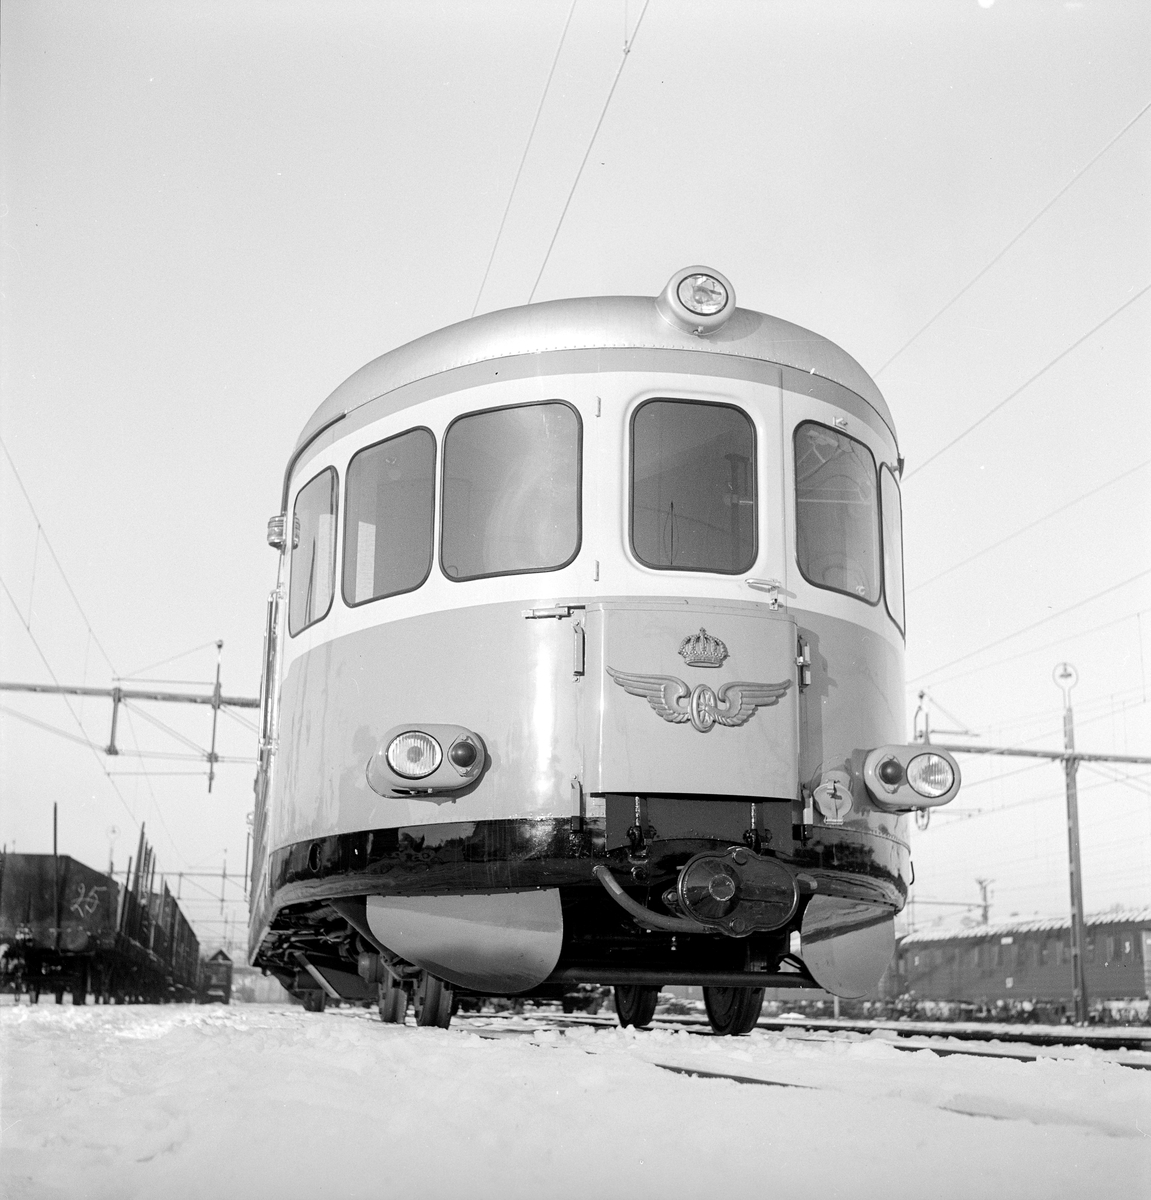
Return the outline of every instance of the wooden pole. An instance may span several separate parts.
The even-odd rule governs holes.
[[[53,843],[55,912],[54,923],[54,948],[59,951],[60,938],[61,906],[58,847],[57,802],[53,803]]]

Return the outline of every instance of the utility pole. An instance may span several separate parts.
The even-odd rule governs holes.
[[[122,687],[103,688],[82,686],[34,684],[0,681],[0,690],[30,693],[104,697],[112,700],[112,710],[109,740],[106,746],[89,745],[109,756],[124,755],[117,743],[118,717],[120,706],[137,701],[177,703],[207,705],[212,708],[212,723],[211,742],[208,749],[202,750],[197,746],[192,746],[208,765],[208,790],[211,791],[215,776],[215,766],[222,762],[246,762],[251,760],[217,754],[216,746],[218,716],[221,708],[260,708],[260,698],[223,695],[221,683],[221,656],[223,641],[216,642],[218,654],[215,684],[210,694]]]
[[[981,924],[985,926],[989,924],[989,911],[990,907],[989,894],[989,887],[995,880],[977,878],[975,881],[980,890],[981,896],[981,901],[980,905],[981,913]]]
[[[1082,875],[1080,853],[1077,796],[1077,777],[1078,761],[1075,757],[1073,714],[1069,695],[1079,677],[1071,664],[1065,662],[1057,665],[1053,674],[1054,681],[1062,690],[1064,701],[1063,723],[1064,731],[1064,748],[1068,755],[1064,762],[1068,839],[1071,922],[1072,984],[1076,1024],[1085,1024],[1088,1016],[1088,998],[1086,984],[1084,955],[1086,942],[1082,894]]]
[[[1069,849],[1069,877],[1071,904],[1072,983],[1076,1023],[1083,1024],[1087,1021],[1088,1003],[1084,966],[1085,928],[1082,895],[1082,874],[1080,858],[1077,797],[1077,770],[1080,762],[1102,762],[1146,765],[1151,763],[1150,756],[1084,753],[1075,750],[1073,718],[1070,702],[1070,691],[1077,681],[1077,672],[1069,663],[1059,663],[1052,676],[1064,694],[1064,749],[1058,751],[1023,748],[937,744],[953,753],[997,755],[1044,759],[1061,763],[1064,771]]]
[[[216,675],[212,698],[212,726],[210,747],[207,757],[209,765],[208,780],[208,792],[211,793],[215,772],[215,767],[218,757],[216,753],[216,740],[219,710],[221,701],[221,665],[223,641],[219,639],[216,643],[217,653]]]

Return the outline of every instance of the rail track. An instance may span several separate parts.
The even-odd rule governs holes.
[[[1068,1057],[1058,1051],[1081,1047],[1107,1052],[1107,1061],[1134,1069],[1151,1070],[1151,1029],[1127,1028],[1120,1030],[1005,1029],[1001,1026],[978,1027],[919,1022],[863,1022],[761,1018],[755,1032],[786,1033],[790,1038],[807,1042],[854,1041],[879,1036],[896,1051],[920,1052],[925,1050],[941,1058],[954,1055],[1031,1062],[1041,1058]],[[517,1038],[552,1031],[559,1033],[582,1026],[607,1030],[617,1028],[615,1015],[562,1014],[545,1010],[521,1014],[501,1013],[457,1013],[452,1027],[486,1038]],[[697,1037],[715,1037],[705,1018],[688,1014],[656,1014],[651,1028],[680,1031]],[[692,1075],[728,1078],[747,1083],[772,1084],[776,1081],[668,1066],[664,1069]]]

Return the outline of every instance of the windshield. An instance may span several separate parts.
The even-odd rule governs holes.
[[[797,558],[801,573],[813,584],[876,603],[880,595],[879,538],[879,517],[875,460],[862,442],[825,426],[810,422],[799,425],[795,434]]]
[[[347,500],[344,539],[343,595],[350,606],[416,589],[424,582],[431,568],[434,501],[435,440],[427,429],[415,429],[359,451],[350,461],[347,477]]]
[[[638,407],[632,423],[631,532],[633,551],[641,563],[654,568],[739,574],[752,568],[757,550],[755,436],[751,420],[738,408],[720,404],[674,400],[652,400]]]
[[[580,545],[580,476],[581,426],[577,412],[563,401],[491,410],[462,417],[453,423],[445,436],[441,561],[444,573],[455,581],[494,575],[555,570],[573,560]]]
[[[293,636],[325,616],[330,607],[334,591],[336,541],[337,477],[334,469],[328,468],[313,479],[298,493],[294,509],[289,606],[289,632]]]

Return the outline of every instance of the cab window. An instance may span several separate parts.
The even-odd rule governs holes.
[[[460,581],[498,575],[549,571],[564,567],[574,559],[580,547],[581,463],[582,426],[576,409],[561,400],[471,413],[454,421],[444,437],[441,567],[448,579]]]
[[[297,495],[293,516],[293,545],[291,562],[289,602],[289,633],[293,636],[320,620],[328,613],[334,595],[337,503],[337,476],[334,468],[328,468],[305,485]]]
[[[427,577],[431,569],[434,510],[435,440],[429,430],[414,429],[357,452],[347,470],[342,589],[345,602],[353,606],[417,589]]]
[[[854,596],[874,605],[880,597],[880,541],[876,467],[873,456],[863,443],[826,426],[809,422],[799,425],[795,433],[797,524],[797,561],[803,576],[814,585]]]
[[[637,559],[646,566],[661,569],[737,574],[752,569],[757,553],[755,430],[748,414],[730,405],[692,401],[659,399],[642,403],[632,419],[630,520],[632,549]]]
[[[889,614],[902,633],[905,629],[904,600],[903,556],[900,488],[892,471],[885,465],[880,469],[884,593]]]

